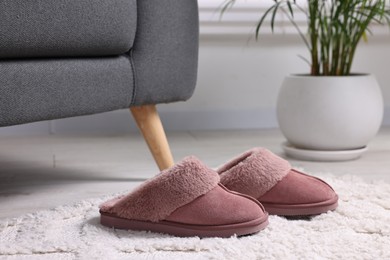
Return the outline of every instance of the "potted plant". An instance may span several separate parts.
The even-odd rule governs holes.
[[[277,117],[282,132],[289,142],[283,145],[287,154],[306,159],[333,160],[351,159],[357,157],[365,150],[368,143],[376,134],[382,122],[383,114],[383,100],[380,88],[374,76],[367,73],[353,73],[351,70],[356,50],[360,41],[367,38],[368,33],[371,33],[369,26],[373,23],[384,24],[390,22],[390,15],[388,1],[384,0],[307,0],[304,7],[294,0],[274,0],[273,5],[262,14],[256,28],[256,40],[264,23],[268,17],[272,31],[279,12],[283,13],[297,30],[310,54],[310,71],[306,74],[286,76],[278,96],[277,107]],[[297,11],[305,13],[307,20],[307,33],[303,32],[294,19]],[[222,10],[224,11],[232,6],[237,0],[226,0]]]

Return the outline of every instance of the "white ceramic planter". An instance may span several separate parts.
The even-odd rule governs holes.
[[[297,76],[286,77],[280,91],[277,106],[277,114],[280,127],[282,132],[289,142],[295,147],[302,149],[331,151],[359,149],[366,146],[371,139],[376,135],[382,122],[383,114],[383,100],[380,88],[374,76],[370,75],[358,75],[338,77],[318,76]]]

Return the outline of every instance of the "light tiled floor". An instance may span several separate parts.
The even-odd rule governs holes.
[[[142,181],[158,173],[157,168],[140,134],[129,134],[127,135],[64,135],[9,137],[0,137],[0,218],[13,217],[23,214],[75,202],[79,200],[132,189]],[[168,133],[170,144],[176,160],[192,154],[198,157],[211,167],[216,167],[235,155],[255,146],[263,146],[278,154],[283,155],[280,145],[284,139],[278,130],[247,130],[243,131],[214,131],[176,132]],[[318,173],[332,173],[336,175],[354,174],[370,181],[381,179],[390,182],[390,128],[383,129],[376,138],[370,143],[369,150],[363,157],[358,160],[346,162],[329,163],[308,162],[289,159],[291,163],[295,166],[304,168],[307,172]]]

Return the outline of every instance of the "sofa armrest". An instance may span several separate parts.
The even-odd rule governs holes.
[[[137,12],[138,16],[136,37],[131,53],[133,65],[135,72],[135,85],[133,99],[131,105],[138,105],[164,103],[186,100],[192,96],[196,84],[197,74],[199,36],[199,29],[198,8],[196,0],[137,0]]]

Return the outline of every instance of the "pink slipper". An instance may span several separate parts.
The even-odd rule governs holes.
[[[271,152],[263,148],[254,148],[235,158],[217,170],[220,175],[221,183],[229,189],[241,193],[257,198],[263,205],[269,214],[288,216],[298,216],[315,215],[336,209],[338,202],[338,197],[334,190],[326,183],[320,179],[305,174],[291,168],[289,162],[277,156]]]
[[[196,157],[188,157],[179,163],[144,183],[130,194],[113,199],[104,203],[100,206],[101,224],[110,227],[121,229],[141,230],[172,234],[178,236],[221,237],[229,237],[233,235],[246,235],[258,232],[266,227],[268,223],[268,215],[258,201],[248,196],[227,190],[220,182],[219,175],[214,171],[206,167]]]

